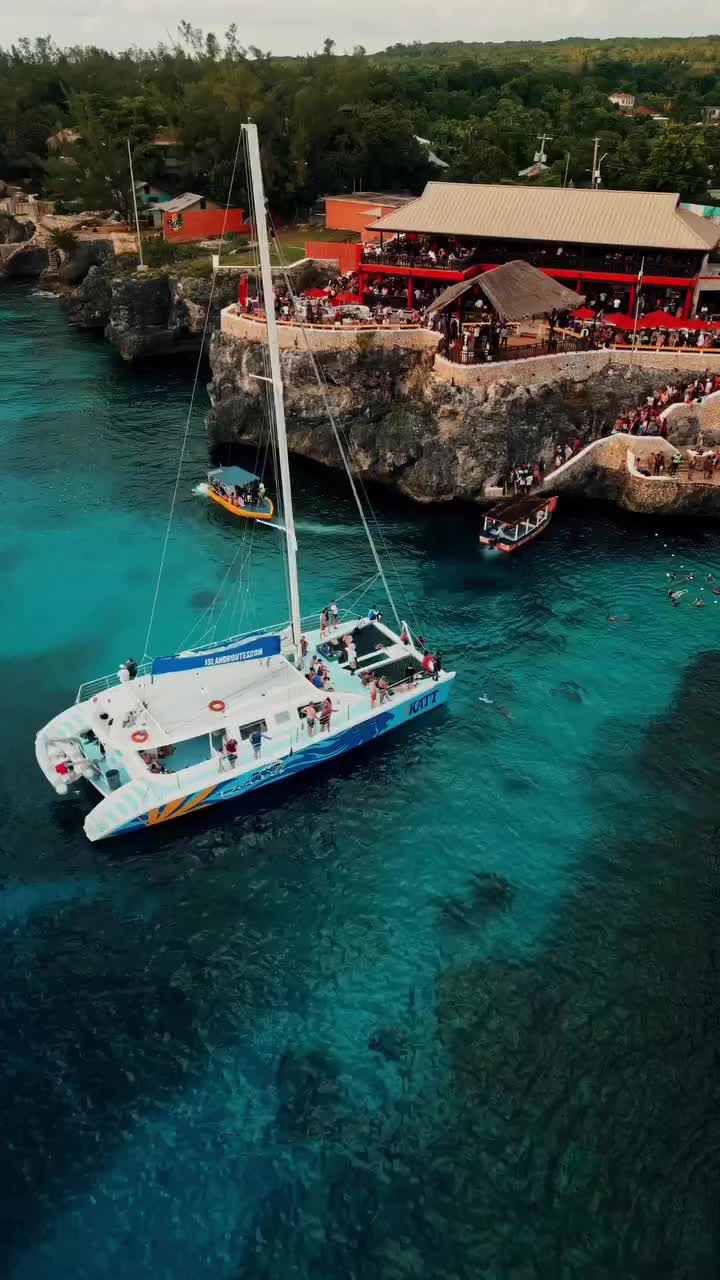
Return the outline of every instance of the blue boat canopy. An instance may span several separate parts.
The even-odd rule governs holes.
[[[208,473],[210,479],[216,479],[221,481],[225,485],[237,486],[241,487],[251,484],[255,481],[259,481],[260,477],[244,469],[237,466],[219,467]]]

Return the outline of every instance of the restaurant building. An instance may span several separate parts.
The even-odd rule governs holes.
[[[439,291],[512,260],[524,260],[587,299],[589,306],[633,314],[641,276],[643,310],[663,309],[690,318],[700,293],[719,268],[710,261],[720,242],[720,226],[680,207],[678,194],[605,190],[430,182],[420,196],[367,225],[378,239],[361,247],[358,286],[365,302],[381,298],[407,305],[429,305]]]

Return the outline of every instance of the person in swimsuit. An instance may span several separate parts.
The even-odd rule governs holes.
[[[310,703],[304,708],[308,734],[309,738],[313,736],[315,728],[317,713],[314,704]]]
[[[326,731],[329,732],[331,718],[333,707],[331,699],[328,696],[322,704],[320,712],[320,729],[321,733]]]

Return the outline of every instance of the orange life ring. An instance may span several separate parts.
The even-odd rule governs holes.
[[[149,736],[148,732],[144,730],[138,730],[133,732],[131,736],[132,741],[139,744],[146,742]]]
[[[224,701],[219,699],[211,701],[208,705],[209,709],[214,712],[221,712],[226,709],[226,705]]]

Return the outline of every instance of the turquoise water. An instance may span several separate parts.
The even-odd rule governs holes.
[[[89,679],[142,649],[189,394],[189,370],[164,366],[128,371],[103,343],[69,332],[54,301],[11,287],[0,292],[0,412],[5,476],[0,546],[5,621],[2,631],[2,886],[2,1274],[21,1280],[53,1277],[254,1280],[438,1277],[716,1277],[718,1264],[716,1189],[719,1169],[716,728],[720,707],[719,612],[705,575],[720,577],[720,538],[714,526],[658,524],[606,512],[561,509],[547,535],[518,558],[499,561],[477,550],[475,512],[420,509],[380,492],[372,498],[416,617],[458,675],[451,709],[324,773],[133,839],[91,846],[82,835],[83,804],[55,798],[34,765],[33,733]],[[238,547],[238,528],[191,492],[206,464],[200,404],[193,425],[152,648],[172,651],[196,624]],[[294,463],[304,607],[311,610],[365,581],[373,567],[344,485],[335,474]],[[247,625],[282,616],[278,545],[271,530],[255,531],[252,589],[233,592],[233,615]],[[666,574],[694,571],[707,607],[669,606]]]

